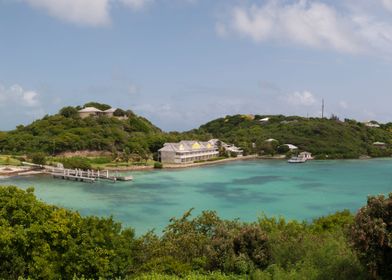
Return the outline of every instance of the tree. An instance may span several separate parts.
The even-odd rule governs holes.
[[[36,199],[31,188],[24,191],[14,187],[0,187],[0,279],[46,279],[78,279],[83,276],[89,279],[111,279],[124,278],[132,267],[133,256],[134,233],[132,229],[123,229],[119,223],[114,222],[111,218],[103,219],[95,217],[81,217],[79,213],[46,204]]]
[[[31,160],[34,164],[43,165],[46,163],[46,155],[44,153],[38,152],[36,153],[34,153],[29,156]]]
[[[378,196],[372,196],[368,198],[366,206],[361,208],[357,214],[355,220],[351,233],[351,238],[361,260],[368,268],[372,278],[392,279],[392,197],[392,193],[390,193],[388,198],[382,195]]]
[[[75,107],[69,106],[65,107],[63,107],[59,112],[59,114],[67,118],[74,117],[78,115],[78,111]]]
[[[288,145],[280,145],[279,147],[278,145],[277,152],[281,154],[285,154],[290,151],[290,147],[289,149]]]
[[[89,107],[94,107],[100,110],[104,111],[110,109],[111,107],[110,105],[96,102],[89,102],[83,105],[84,108]]]
[[[63,158],[60,160],[62,164],[63,164],[65,168],[74,169],[78,169],[87,170],[92,168],[90,161],[86,158],[82,157],[70,157],[68,158]]]
[[[114,116],[121,117],[126,116],[126,112],[124,110],[120,109],[116,109],[113,114]]]

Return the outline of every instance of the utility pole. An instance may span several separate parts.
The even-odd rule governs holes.
[[[324,106],[325,108],[324,103],[324,99],[322,99],[322,118],[324,118]]]

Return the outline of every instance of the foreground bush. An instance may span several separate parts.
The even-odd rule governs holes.
[[[357,250],[362,261],[367,267],[370,270],[372,278],[382,277],[384,279],[392,279],[392,192],[387,199],[385,196],[368,197],[367,205],[360,209],[355,218],[355,223],[352,229],[352,240]]]
[[[369,199],[368,206],[361,209],[355,218],[347,211],[319,218],[311,223],[306,222],[288,221],[282,218],[270,218],[263,216],[255,223],[243,223],[237,220],[231,221],[220,219],[215,212],[207,211],[196,217],[192,217],[192,210],[188,211],[181,218],[172,218],[160,236],[151,231],[135,239],[133,230],[122,228],[110,218],[82,217],[76,212],[48,205],[36,199],[31,188],[26,191],[13,187],[0,187],[0,279],[17,279],[23,277],[34,279],[216,279],[363,279],[369,278],[390,279],[391,259],[391,198],[378,197]],[[353,249],[348,241],[349,237],[353,240],[357,251]],[[364,265],[357,258],[358,253]]]
[[[115,222],[111,219],[104,219],[93,217],[82,218],[78,213],[45,204],[36,199],[31,188],[25,191],[12,187],[0,187],[0,279],[17,279],[21,276],[36,279],[71,279],[75,276],[84,276],[94,278],[102,277],[107,278],[125,276],[132,263],[132,251],[134,232],[130,229],[122,230],[120,224]]]

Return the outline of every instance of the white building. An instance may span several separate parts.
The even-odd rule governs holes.
[[[178,143],[165,143],[163,148],[158,151],[159,160],[163,163],[181,164],[186,163],[192,163],[196,161],[212,159],[218,157],[219,155],[218,147],[211,142],[193,141],[181,141]]]
[[[227,144],[223,146],[225,150],[229,155],[230,156],[234,156],[234,155],[238,157],[242,157],[243,155],[243,150],[239,148],[234,145],[227,145]]]
[[[308,152],[304,151],[306,152],[301,152],[298,157],[302,159],[308,160],[312,160],[313,158],[311,153],[309,152]]]
[[[103,115],[104,113],[104,112],[94,107],[87,107],[78,111],[79,116],[82,118],[84,118],[92,116],[96,116]]]
[[[298,148],[298,147],[292,144],[283,144],[288,147],[290,151],[297,150]]]
[[[78,113],[81,118],[92,117],[102,116],[113,117],[113,115],[116,110],[117,109],[111,108],[104,111],[98,109],[94,107],[87,107],[78,111]]]
[[[210,143],[218,148],[221,147],[230,155],[228,156],[235,156],[239,157],[243,156],[243,150],[233,144],[228,144],[218,139],[212,139],[208,141]]]
[[[379,128],[380,126],[377,122],[373,121],[371,121],[363,123],[365,124],[365,126],[373,128]]]
[[[261,123],[265,123],[269,122],[270,118],[268,117],[264,117],[266,118],[263,118],[259,120]]]
[[[377,147],[384,148],[386,147],[386,143],[384,142],[375,142],[374,141],[373,146]]]
[[[266,142],[270,142],[268,143],[274,142],[278,142],[278,140],[271,138],[268,139],[264,141]]]

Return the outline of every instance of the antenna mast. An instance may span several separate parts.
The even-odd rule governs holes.
[[[322,118],[324,118],[324,99],[322,99]]]

